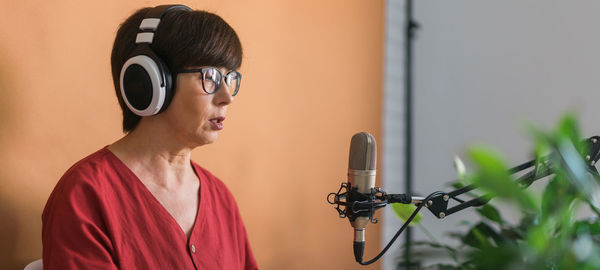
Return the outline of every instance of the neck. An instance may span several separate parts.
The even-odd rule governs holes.
[[[109,146],[109,150],[125,163],[138,177],[144,181],[150,181],[157,185],[167,188],[179,186],[193,171],[191,165],[191,152],[195,146],[188,144],[181,138],[172,132],[170,128],[166,126],[160,126],[165,121],[153,121],[152,117],[145,117],[134,130],[116,142]]]

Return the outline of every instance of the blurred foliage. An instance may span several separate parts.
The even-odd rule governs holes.
[[[468,153],[476,168],[474,172],[459,176],[467,184],[473,184],[493,198],[499,198],[514,205],[522,214],[518,224],[513,224],[503,219],[501,212],[494,205],[494,201],[474,209],[479,217],[479,221],[473,224],[466,221],[462,223],[468,226],[467,232],[454,232],[449,235],[458,239],[462,244],[456,247],[441,244],[430,236],[432,242],[419,242],[412,245],[446,250],[454,260],[454,264],[440,264],[427,267],[429,269],[600,269],[600,237],[599,206],[600,192],[598,176],[586,162],[587,147],[582,142],[576,119],[570,115],[563,117],[555,131],[545,132],[533,127],[528,128],[534,143],[535,165],[532,174],[540,176],[546,171],[552,172],[549,180],[541,195],[523,188],[528,185],[520,182],[511,174],[503,159],[500,155],[486,147],[479,146],[470,148]],[[590,208],[592,215],[578,220],[576,214],[580,208]],[[426,257],[421,259],[420,264],[426,264]],[[454,183],[454,187],[460,187],[463,183]]]
[[[394,212],[397,216],[399,218],[403,221],[404,221],[405,223],[415,210],[416,206],[408,204],[393,203],[392,208]],[[416,225],[417,224],[421,222],[422,217],[420,213],[418,213],[414,218],[409,225],[410,226]]]

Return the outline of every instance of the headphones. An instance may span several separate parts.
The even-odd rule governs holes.
[[[142,116],[149,116],[157,114],[165,110],[168,106],[173,96],[173,78],[167,66],[154,52],[150,46],[153,42],[154,34],[163,16],[169,12],[175,10],[184,10],[191,11],[191,8],[184,5],[161,5],[153,8],[147,12],[139,27],[140,32],[137,34],[135,42],[137,46],[122,67],[120,74],[120,85],[121,95],[125,103],[130,110],[137,115]]]

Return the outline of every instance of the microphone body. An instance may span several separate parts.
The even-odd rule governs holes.
[[[355,133],[351,140],[349,159],[348,178],[349,188],[355,190],[366,197],[370,196],[374,191],[376,176],[376,162],[377,150],[375,138],[370,134],[365,132]],[[362,258],[364,253],[365,239],[365,230],[368,224],[371,222],[372,212],[365,212],[361,213],[353,213],[349,218],[351,224],[354,229],[354,251],[356,262],[362,262]],[[350,203],[357,201],[358,198],[349,198]]]

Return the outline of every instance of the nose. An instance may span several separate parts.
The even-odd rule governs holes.
[[[214,100],[216,104],[222,106],[231,104],[233,102],[234,98],[231,94],[232,90],[227,84],[222,84],[220,89],[215,93],[215,97]]]

